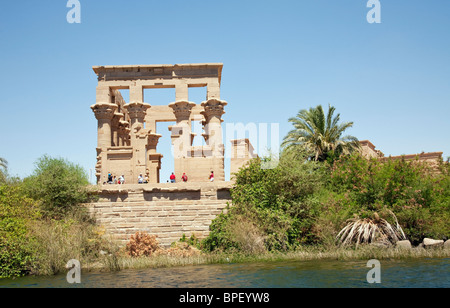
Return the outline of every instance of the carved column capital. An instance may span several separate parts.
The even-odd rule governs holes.
[[[148,133],[148,149],[156,149],[156,147],[160,138],[162,137],[162,135],[153,133]]]
[[[97,104],[91,106],[91,108],[95,114],[96,119],[99,120],[112,120],[117,109],[117,105],[109,103],[95,103]]]
[[[205,110],[200,113],[205,117],[206,122],[207,122],[213,117],[217,117],[215,118],[221,119],[222,115],[225,113],[224,108],[227,104],[227,103],[228,102],[213,98],[208,100],[201,103],[201,105],[204,109]]]
[[[138,119],[139,122],[143,122],[143,120],[145,117],[147,109],[151,108],[150,104],[139,102],[134,102],[124,105],[124,107],[128,112],[129,115],[132,120],[137,119]]]
[[[189,119],[192,109],[196,104],[191,102],[182,100],[183,101],[177,101],[169,104],[169,108],[170,106],[172,108],[174,113],[178,123],[184,120],[189,120]]]
[[[113,116],[112,121],[115,125],[119,125],[121,121],[124,116],[123,113],[115,112]]]

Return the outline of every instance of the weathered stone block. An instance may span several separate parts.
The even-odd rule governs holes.
[[[423,242],[424,248],[432,248],[439,247],[443,246],[444,242],[443,240],[437,240],[428,238],[424,238]]]
[[[446,240],[444,243],[444,248],[446,249],[450,249],[450,240]]]
[[[402,249],[411,249],[412,247],[411,242],[408,240],[401,240],[403,241],[399,241],[396,243],[396,247]]]

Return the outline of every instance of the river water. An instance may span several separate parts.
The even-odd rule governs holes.
[[[19,287],[24,288],[170,288],[318,288],[377,287],[400,288],[446,288],[450,287],[450,258],[443,259],[385,260],[380,261],[379,273],[380,283],[368,283],[367,276],[372,267],[367,267],[367,261],[342,261],[330,260],[270,262],[247,264],[228,264],[192,266],[169,268],[129,270],[124,270],[117,272],[81,272],[81,284],[69,284],[65,275],[46,277],[27,277],[0,280],[0,287],[5,288]]]

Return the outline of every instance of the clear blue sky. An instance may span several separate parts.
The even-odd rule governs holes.
[[[444,152],[444,158],[450,156],[450,0],[381,0],[381,24],[368,24],[366,0],[224,1],[205,1],[81,0],[81,24],[68,24],[66,0],[1,1],[0,10],[1,109],[0,156],[8,160],[10,174],[25,177],[33,171],[35,161],[44,154],[64,158],[81,165],[87,170],[94,168],[96,160],[97,121],[89,107],[95,103],[96,76],[91,66],[103,65],[166,64],[224,62],[221,97],[228,102],[224,122],[280,123],[280,141],[291,128],[287,120],[301,109],[330,104],[336,107],[343,121],[354,121],[354,127],[347,132],[362,140],[368,139],[387,155],[396,155],[438,151]],[[149,94],[147,103],[163,104]],[[194,101],[200,104],[203,94],[199,92]]]

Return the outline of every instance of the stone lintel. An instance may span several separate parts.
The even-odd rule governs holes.
[[[197,64],[176,64],[172,65],[168,64],[156,65],[130,65],[108,66],[93,66],[93,69],[97,76],[99,81],[104,80],[104,81],[117,80],[149,80],[163,77],[178,78],[197,78],[208,77],[217,78],[220,86],[223,63],[199,63]]]

